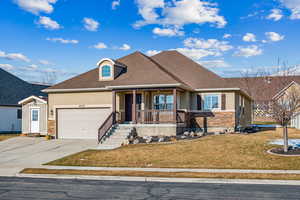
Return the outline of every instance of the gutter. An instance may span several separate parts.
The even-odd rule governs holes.
[[[198,92],[204,91],[202,92],[209,91],[239,91],[242,89],[238,88],[209,88],[207,89],[195,89],[195,91],[200,91]]]
[[[112,89],[122,89],[137,88],[150,88],[148,87],[152,88],[167,87],[179,87],[183,85],[179,83],[175,83],[177,84],[156,84],[140,85],[132,85],[116,86],[108,86],[105,88]]]
[[[56,93],[72,92],[84,92],[99,91],[106,91],[109,89],[105,88],[77,88],[75,89],[46,89],[42,90],[42,92],[49,93],[55,92]]]
[[[250,96],[245,92],[239,88],[209,88],[207,89],[195,89],[195,91],[200,92],[216,91],[238,91],[240,92],[247,97],[253,101],[253,98]]]
[[[168,87],[166,88],[173,87],[179,87],[190,91],[192,89],[180,83],[175,83],[177,84],[157,84],[139,85],[133,85],[115,86],[109,86],[102,88],[85,88],[67,89],[46,89],[42,90],[42,92],[49,93],[56,93],[73,92],[87,92],[106,91],[110,91],[114,89],[124,89],[143,88],[155,88]]]

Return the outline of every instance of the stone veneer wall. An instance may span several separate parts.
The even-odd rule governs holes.
[[[205,131],[209,132],[220,131],[224,131],[225,129],[229,129],[234,130],[235,126],[235,112],[203,112],[195,114],[192,117],[192,127],[194,128],[198,128]]]
[[[56,137],[56,121],[54,120],[48,120],[48,135],[52,135],[50,136]]]

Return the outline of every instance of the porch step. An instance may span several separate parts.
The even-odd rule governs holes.
[[[117,126],[113,127],[107,135],[107,136],[102,139],[97,148],[97,149],[104,150],[115,149],[121,146],[133,129],[133,127],[127,126],[123,127],[125,126],[115,125]]]

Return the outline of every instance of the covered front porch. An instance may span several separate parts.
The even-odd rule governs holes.
[[[185,109],[180,109],[180,95],[184,92],[180,89],[174,88],[169,88],[165,89],[161,88],[162,89],[142,89],[120,90],[114,90],[112,94],[113,96],[113,112],[115,115],[115,122],[119,124],[183,124],[187,124],[187,113]]]

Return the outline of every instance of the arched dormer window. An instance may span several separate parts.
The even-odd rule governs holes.
[[[113,75],[112,74],[111,66],[107,65],[103,65],[105,66],[102,66],[102,70],[101,71],[103,79],[104,78],[109,78]]]
[[[115,72],[115,62],[113,60],[106,58],[101,60],[97,63],[97,64],[99,68],[99,80],[102,81],[107,81],[114,80]]]

